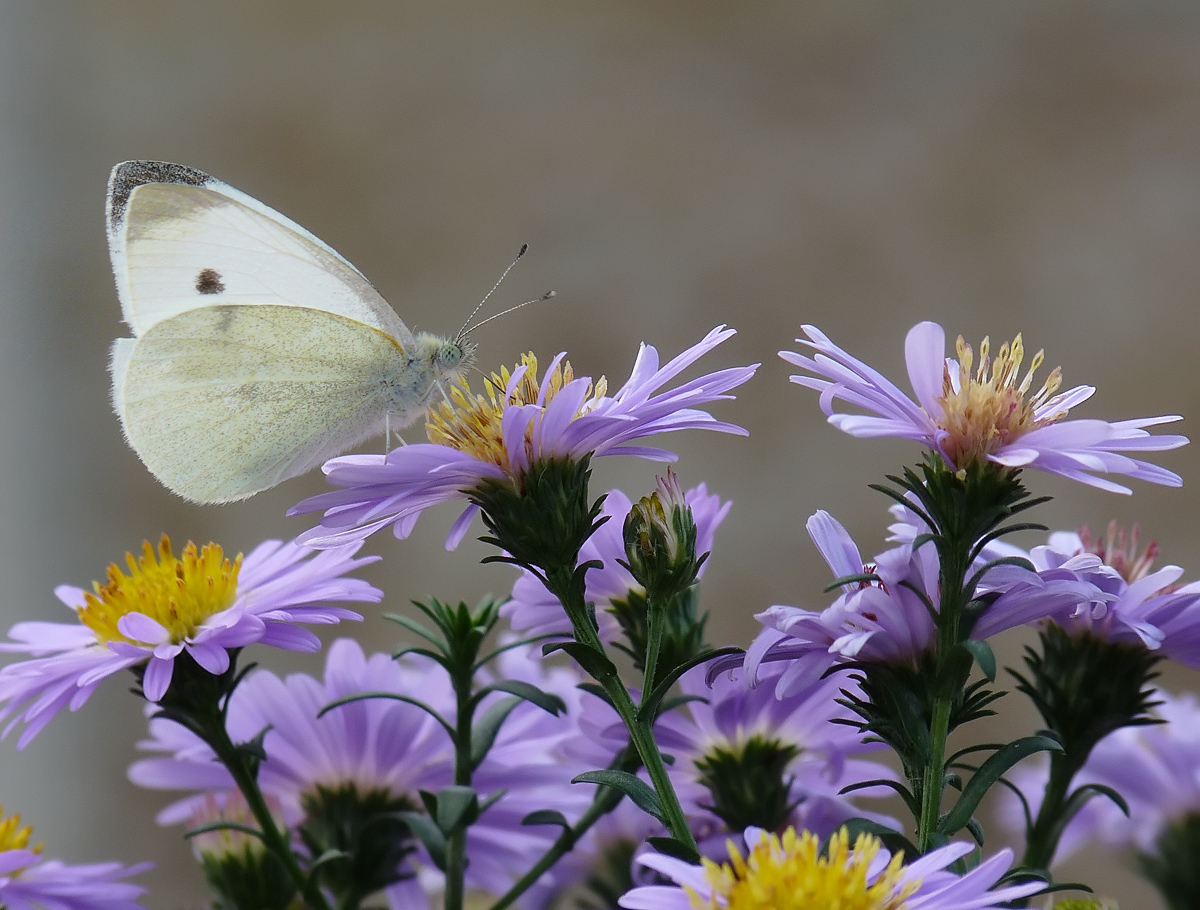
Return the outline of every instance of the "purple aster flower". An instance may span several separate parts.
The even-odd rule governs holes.
[[[735,332],[721,326],[661,368],[655,347],[642,344],[628,382],[610,397],[604,379],[576,378],[560,353],[539,379],[536,359],[530,353],[512,373],[505,369],[485,381],[486,394],[475,394],[465,385],[451,389],[450,399],[431,409],[427,426],[430,443],[404,446],[386,455],[345,456],[328,461],[323,468],[331,483],[343,489],[309,498],[292,509],[290,515],[324,510],[321,525],[301,537],[312,546],[334,546],[363,538],[391,524],[397,537],[406,538],[423,510],[441,502],[464,499],[485,480],[508,481],[520,488],[524,474],[535,463],[549,459],[578,460],[590,455],[633,455],[660,461],[674,461],[672,452],[632,443],[654,434],[697,428],[744,435],[744,429],[717,420],[700,407],[733,396],[726,393],[750,379],[758,364],[709,373],[667,391],[658,390]],[[477,508],[469,505],[454,526],[446,545],[452,548],[462,539]]]
[[[620,639],[620,628],[611,611],[614,602],[627,600],[632,592],[643,596],[645,592],[621,563],[626,557],[621,525],[632,507],[631,499],[615,488],[606,494],[602,515],[610,518],[584,543],[579,556],[579,564],[591,561],[602,563],[602,568],[591,568],[586,575],[586,599],[595,605],[602,641],[611,642]],[[511,622],[513,629],[530,635],[556,633],[567,639],[572,636],[571,624],[560,603],[531,572],[524,571],[514,585],[511,599],[501,607],[501,614]],[[706,484],[701,484],[687,491],[685,499],[692,512],[697,531],[697,555],[711,552],[716,530],[733,504],[707,492]]]
[[[320,802],[320,793],[353,788],[359,795],[380,794],[413,810],[420,806],[419,790],[436,791],[453,783],[453,749],[443,727],[415,705],[390,699],[369,699],[346,704],[317,717],[331,702],[365,692],[388,692],[421,699],[453,723],[453,693],[442,667],[414,659],[395,661],[385,654],[364,655],[357,642],[340,638],[329,649],[324,682],[300,673],[282,679],[267,671],[254,672],[230,697],[227,725],[233,741],[247,741],[269,726],[263,745],[267,756],[259,770],[259,784],[265,795],[278,801],[289,825],[297,829]],[[577,815],[589,795],[568,785],[573,771],[557,762],[556,747],[571,731],[570,723],[525,703],[510,714],[485,762],[476,771],[472,784],[483,796],[503,789],[507,793],[468,831],[469,886],[501,894],[559,834],[556,828],[521,826],[521,818],[535,809],[551,808]],[[143,787],[194,791],[159,814],[160,825],[189,821],[213,792],[231,791],[234,782],[203,742],[172,720],[151,720],[152,739],[139,746],[162,756],[134,763],[129,778]],[[499,670],[505,679],[523,679],[578,705],[577,675],[563,668],[546,668],[525,649],[514,649],[501,657]],[[425,897],[416,880],[409,878],[387,888],[389,902],[398,909],[424,905]]]
[[[1056,367],[1037,394],[1026,398],[1044,355],[1039,350],[1024,378],[1019,377],[1024,351],[1021,336],[1002,346],[994,362],[990,360],[988,338],[981,343],[979,365],[973,374],[974,351],[959,337],[956,359],[945,357],[945,331],[933,322],[921,322],[908,333],[905,347],[907,366],[916,401],[875,370],[838,347],[814,326],[802,326],[808,338],[796,340],[815,351],[813,356],[784,351],[779,356],[813,375],[793,375],[792,382],[821,392],[821,406],[834,426],[858,437],[894,436],[916,440],[939,454],[947,465],[957,470],[984,460],[1013,468],[1032,467],[1114,492],[1129,493],[1129,489],[1095,473],[1121,474],[1164,485],[1179,486],[1182,480],[1174,473],[1126,454],[1173,449],[1187,443],[1187,437],[1175,435],[1151,436],[1145,428],[1181,419],[1177,415],[1112,422],[1097,420],[1064,420],[1070,409],[1090,398],[1095,388],[1081,385],[1060,394],[1061,374]],[[833,403],[839,399],[869,414],[835,412]]]
[[[637,861],[677,884],[637,887],[619,899],[620,906],[629,910],[694,910],[732,906],[749,910],[800,910],[813,907],[870,906],[885,910],[999,910],[1009,901],[1041,891],[1041,882],[994,888],[1012,864],[1012,852],[1004,850],[985,860],[960,878],[946,868],[975,849],[972,844],[956,843],[937,849],[905,865],[901,855],[890,855],[872,835],[861,835],[851,848],[843,830],[832,835],[824,852],[818,835],[789,828],[781,837],[753,827],[745,832],[746,856],[729,840],[730,862],[721,864],[706,859],[701,866],[658,854],[644,854]]]
[[[1043,579],[1078,580],[1082,590],[1090,588],[1091,596],[1075,605],[1055,611],[1047,617],[1071,635],[1088,634],[1110,642],[1145,648],[1190,666],[1200,668],[1200,582],[1178,584],[1185,570],[1172,564],[1156,570],[1152,567],[1159,550],[1152,540],[1143,550],[1139,546],[1139,531],[1136,525],[1128,535],[1113,521],[1104,537],[1095,540],[1087,527],[1077,532],[1052,532],[1046,545],[1038,546],[1027,552],[1008,544],[992,544],[989,552],[996,556],[1017,556],[1029,559]]]
[[[126,868],[115,862],[84,865],[69,865],[56,860],[46,860],[41,855],[41,847],[28,847],[32,828],[20,825],[20,815],[0,819],[0,905],[9,910],[41,910],[46,907],[55,910],[142,910],[138,898],[146,889],[122,880],[152,868],[149,862]]]
[[[1104,796],[1091,799],[1067,826],[1054,859],[1059,863],[1089,842],[1101,842],[1115,849],[1132,845],[1145,853],[1154,854],[1160,837],[1169,826],[1189,816],[1200,817],[1200,704],[1192,693],[1175,696],[1158,689],[1153,698],[1161,703],[1149,714],[1161,723],[1117,729],[1099,742],[1072,781],[1072,789],[1085,784],[1098,784],[1114,788],[1129,803],[1129,816]],[[1048,763],[1025,763],[1011,774],[1012,782],[1025,797],[1033,814],[1039,809],[1048,777]],[[997,817],[1013,836],[1020,836],[1025,830],[1024,810],[1015,796],[1006,791],[1002,796]]]
[[[842,593],[833,604],[821,612],[783,605],[773,606],[756,617],[767,629],[749,648],[744,665],[751,678],[757,677],[764,662],[793,661],[776,679],[776,693],[781,696],[805,690],[835,665],[848,662],[913,663],[937,643],[936,627],[925,601],[938,606],[939,564],[936,549],[929,540],[914,550],[911,541],[878,555],[873,563],[865,564],[848,532],[830,514],[819,510],[807,521],[808,532],[837,579],[867,573],[878,580],[842,585]],[[970,638],[982,639],[1078,605],[1092,595],[1092,587],[1074,576],[1045,578],[1018,566],[1000,565],[987,572],[980,588],[999,595],[973,626]],[[729,667],[729,660],[714,662],[709,674]]]
[[[828,679],[783,698],[775,698],[774,686],[750,686],[741,670],[716,677],[710,688],[705,682],[705,667],[696,667],[679,680],[683,695],[693,698],[682,709],[662,715],[656,726],[656,739],[663,750],[675,758],[669,770],[687,814],[707,821],[698,827],[713,828],[712,815],[723,818],[722,835],[743,830],[747,820],[780,831],[788,824],[826,837],[851,817],[866,817],[893,828],[900,828],[895,818],[866,812],[841,789],[873,780],[896,778],[888,767],[856,757],[881,747],[864,743],[861,734],[852,727],[835,721],[853,717],[837,700],[846,682]],[[754,781],[756,806],[740,805],[747,780]],[[858,790],[854,796],[891,797],[891,789]],[[765,676],[779,675],[783,666],[765,668]]]
[[[358,545],[319,553],[290,542],[268,541],[230,562],[216,543],[199,550],[191,542],[177,558],[165,535],[156,550],[146,541],[140,560],[127,553],[128,574],[110,564],[106,584],[94,583],[92,592],[65,585],[55,589],[59,599],[76,613],[80,624],[25,622],[12,626],[9,643],[0,643],[0,651],[32,654],[33,658],[0,668],[0,716],[14,716],[4,733],[23,721],[27,725],[17,744],[22,749],[64,706],[77,711],[103,679],[127,668],[145,665],[142,686],[148,701],[159,702],[170,686],[176,657],[185,652],[205,671],[217,675],[229,668],[229,650],[257,642],[295,651],[318,651],[319,639],[296,623],[329,624],[363,617],[330,602],[378,602],[383,594],[365,581],[344,576],[379,557],[354,558]]]

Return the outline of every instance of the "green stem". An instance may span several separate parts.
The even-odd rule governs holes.
[[[472,674],[469,663],[466,673],[452,673],[452,682],[456,697],[455,770],[455,784],[459,786],[470,786],[473,774],[471,751],[471,734],[473,719],[472,692]],[[462,910],[465,896],[466,846],[467,831],[466,826],[460,825],[447,838],[444,902],[444,910]]]
[[[492,906],[490,910],[504,910],[512,904],[564,855],[572,850],[580,838],[598,820],[615,809],[623,798],[622,792],[606,787],[600,787],[597,792],[590,807],[572,827],[563,831],[548,851]],[[634,770],[637,762],[617,761],[613,765],[624,770]]]
[[[939,818],[944,774],[945,754],[952,700],[950,696],[940,695],[934,702],[930,725],[930,748],[922,786],[921,816],[918,820],[918,850],[923,855],[931,849]]]
[[[694,852],[697,846],[667,772],[661,755],[653,736],[651,722],[639,718],[638,711],[624,684],[614,671],[596,680],[606,692],[630,734],[631,742],[643,764],[659,797],[664,813],[663,821],[672,837]],[[605,649],[586,607],[583,588],[583,574],[577,575],[570,566],[546,570],[546,577],[550,590],[559,600],[572,622],[576,640],[603,655]]]
[[[1069,785],[1077,770],[1076,763],[1068,761],[1069,756],[1064,753],[1053,753],[1051,757],[1050,775],[1036,819],[1028,834],[1026,850],[1022,865],[1048,870],[1063,830],[1062,817],[1069,794]]]
[[[247,767],[246,757],[230,739],[220,713],[216,712],[214,717],[204,719],[205,742],[213,749],[219,761],[228,769],[259,826],[264,844],[281,862],[299,892],[303,894],[306,906],[315,910],[329,910],[329,906],[314,877],[307,876],[297,860],[286,837],[278,828],[256,780],[256,775]]]
[[[646,602],[647,608],[647,639],[646,650],[644,658],[643,687],[641,700],[643,704],[653,690],[663,634],[663,610],[658,597],[653,597],[647,592]]]

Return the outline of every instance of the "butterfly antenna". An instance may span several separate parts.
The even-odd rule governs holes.
[[[515,258],[503,272],[498,280],[477,305],[463,325],[456,337],[456,342],[460,342],[465,337],[468,332],[468,325],[478,312],[500,285],[512,269],[526,253],[528,248],[528,243],[522,245]]]
[[[493,315],[460,333],[457,341],[462,341],[467,335],[484,325],[494,320],[531,304],[542,302],[557,297],[556,291],[551,290],[541,296],[511,307]]]

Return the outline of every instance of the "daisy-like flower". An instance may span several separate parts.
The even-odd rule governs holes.
[[[938,606],[939,564],[935,545],[928,541],[914,550],[910,541],[876,556],[873,563],[864,563],[857,547],[844,527],[825,511],[818,511],[807,521],[808,532],[837,579],[866,574],[876,579],[841,586],[843,593],[823,612],[777,604],[755,617],[768,629],[756,639],[746,654],[745,667],[751,678],[757,677],[764,662],[792,661],[785,671],[775,679],[775,690],[780,697],[807,689],[833,665],[852,661],[914,665],[937,641],[937,630],[925,601]],[[1094,589],[1074,576],[1044,578],[1019,566],[996,566],[984,576],[981,588],[999,594],[971,629],[970,638],[983,640],[1013,627],[1033,622],[1088,600]],[[730,667],[730,660],[715,660],[708,674]]]
[[[1038,546],[1027,552],[1008,544],[992,543],[990,552],[998,556],[1016,556],[1029,559],[1042,578],[1075,579],[1092,589],[1092,596],[1073,607],[1060,610],[1047,617],[1071,635],[1089,635],[1107,642],[1148,649],[1190,666],[1200,668],[1200,582],[1178,583],[1185,571],[1175,564],[1153,569],[1159,548],[1153,540],[1142,549],[1136,525],[1128,533],[1113,521],[1103,537],[1094,537],[1086,526],[1078,532],[1052,532],[1046,545]]]
[[[339,638],[329,650],[324,681],[299,673],[281,679],[268,671],[255,672],[235,690],[229,701],[227,728],[233,741],[247,741],[268,727],[258,781],[265,796],[278,802],[290,827],[302,831],[334,801],[375,807],[386,813],[420,809],[420,790],[435,792],[453,783],[454,749],[440,724],[416,706],[392,699],[361,699],[317,715],[334,701],[366,692],[391,693],[423,700],[453,723],[453,695],[444,671],[432,663],[393,660],[385,654],[365,655],[355,641]],[[588,794],[568,786],[572,770],[558,763],[553,752],[570,730],[569,723],[526,703],[511,713],[488,756],[474,775],[473,785],[482,795],[507,790],[468,832],[469,885],[499,895],[557,836],[557,828],[521,826],[521,819],[533,809],[551,808],[577,815]],[[159,814],[160,825],[191,821],[215,791],[223,796],[235,786],[232,779],[207,746],[179,724],[162,718],[151,720],[151,739],[139,747],[160,755],[134,763],[128,774],[135,784],[149,788],[194,791]],[[506,678],[524,679],[577,704],[579,676],[567,670],[541,668],[524,649],[506,653],[500,670]],[[405,869],[406,878],[387,885],[388,900],[396,909],[426,905],[420,884]]]
[[[840,907],[864,910],[999,910],[1009,901],[1035,893],[1044,886],[1039,882],[994,888],[1012,863],[1011,851],[1000,851],[961,877],[945,870],[949,865],[971,852],[974,845],[955,843],[935,850],[906,865],[899,854],[891,856],[874,836],[860,835],[852,848],[843,830],[832,835],[824,852],[818,835],[789,828],[781,837],[753,827],[745,832],[746,856],[729,840],[729,862],[720,864],[707,859],[699,866],[658,854],[644,854],[637,861],[677,884],[638,887],[621,897],[620,906],[629,910],[804,910],[815,907]]]
[[[427,427],[429,443],[404,446],[386,455],[343,456],[324,465],[330,483],[343,489],[301,501],[289,514],[325,511],[320,524],[300,538],[309,545],[327,547],[361,539],[391,524],[397,537],[408,537],[422,511],[443,501],[464,500],[486,481],[509,483],[519,490],[532,465],[555,459],[577,461],[592,455],[632,455],[668,462],[676,456],[662,449],[633,444],[654,434],[697,428],[744,435],[744,429],[716,419],[700,407],[732,396],[727,393],[752,377],[758,364],[709,373],[667,391],[658,390],[735,332],[721,326],[661,368],[655,347],[642,345],[627,383],[610,396],[604,379],[577,378],[560,353],[539,378],[537,361],[531,353],[510,373],[506,368],[485,381],[485,394],[472,393],[467,386],[452,388],[449,399],[430,410]],[[462,539],[477,508],[470,504],[454,525],[446,545],[452,548]]]
[[[1179,486],[1182,480],[1175,473],[1126,454],[1172,449],[1188,443],[1183,435],[1152,436],[1145,428],[1179,420],[1178,415],[1115,421],[1065,419],[1070,409],[1090,398],[1096,389],[1080,385],[1060,394],[1061,374],[1056,367],[1036,393],[1027,398],[1044,355],[1039,350],[1024,377],[1019,374],[1025,354],[1020,334],[991,360],[988,338],[981,343],[977,368],[972,348],[959,338],[956,347],[957,359],[945,357],[945,331],[933,322],[922,322],[909,331],[905,347],[907,367],[916,402],[876,370],[845,352],[813,326],[802,326],[808,339],[796,339],[814,351],[813,357],[783,350],[780,357],[808,372],[790,377],[793,382],[820,392],[821,405],[833,425],[857,437],[894,436],[916,440],[938,454],[950,468],[959,471],[983,460],[1012,468],[1032,467],[1113,492],[1130,493],[1129,488],[1096,474],[1120,474],[1168,486]],[[859,414],[834,411],[838,400],[869,413]]]
[[[681,692],[692,699],[682,709],[664,714],[656,725],[656,739],[663,751],[675,757],[669,771],[687,815],[700,821],[695,827],[712,831],[719,817],[723,834],[740,832],[751,826],[778,831],[789,825],[813,831],[824,838],[851,817],[866,817],[893,828],[900,827],[894,818],[864,812],[842,789],[866,781],[895,778],[885,766],[857,757],[880,747],[865,744],[856,728],[833,721],[852,717],[849,711],[836,702],[846,681],[827,679],[786,698],[776,698],[772,685],[750,686],[741,671],[717,676],[711,688],[706,685],[704,667],[696,667],[680,679]],[[874,792],[858,791],[855,796],[889,796],[893,791],[882,788]],[[783,667],[766,668],[767,675],[777,675]]]
[[[152,868],[148,863],[125,867],[115,862],[84,865],[69,865],[56,860],[43,860],[41,845],[29,846],[32,828],[21,825],[19,814],[0,818],[0,905],[9,910],[40,910],[47,907],[56,910],[142,910],[138,898],[146,889],[122,880]]]
[[[64,706],[77,711],[104,679],[128,668],[144,665],[142,688],[148,701],[159,702],[170,687],[176,658],[185,653],[208,673],[221,674],[229,668],[229,650],[259,643],[290,650],[315,652],[321,647],[316,635],[296,624],[330,624],[363,617],[331,602],[379,602],[383,594],[365,581],[345,576],[379,557],[354,558],[358,545],[318,553],[291,542],[265,541],[244,557],[228,560],[219,546],[211,543],[199,550],[191,543],[176,557],[165,535],[157,549],[147,542],[139,559],[127,553],[127,572],[112,563],[104,583],[94,583],[92,592],[64,584],[54,594],[77,614],[78,624],[25,622],[14,625],[0,651],[31,654],[33,658],[0,668],[0,717],[12,716],[5,733],[23,721],[26,726],[17,744],[22,749]]]
[[[600,635],[605,642],[618,641],[622,630],[613,613],[630,604],[631,598],[644,598],[645,592],[620,561],[625,559],[622,523],[632,507],[630,499],[620,490],[614,489],[606,493],[602,514],[609,519],[582,545],[578,563],[599,562],[603,567],[590,569],[586,576],[586,599],[595,605]],[[524,571],[513,587],[511,599],[501,607],[501,615],[509,620],[514,630],[531,635],[556,634],[569,639],[572,635],[571,624],[560,603],[531,572]],[[711,552],[716,529],[727,515],[732,504],[707,491],[704,483],[690,489],[684,495],[697,529],[697,555]],[[700,575],[704,572],[706,564],[700,567]]]

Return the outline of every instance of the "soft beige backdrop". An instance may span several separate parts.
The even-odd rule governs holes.
[[[870,552],[883,543],[884,502],[865,485],[917,455],[900,442],[850,440],[825,425],[813,395],[791,385],[776,355],[807,321],[901,381],[903,332],[921,318],[996,344],[1020,331],[1074,382],[1100,387],[1082,414],[1115,418],[1166,412],[1200,416],[1195,350],[1200,327],[1200,7],[1181,3],[689,3],[263,3],[7,2],[0,8],[0,609],[8,622],[64,616],[51,588],[101,576],[107,562],[163,531],[237,549],[307,527],[282,512],[323,485],[312,475],[234,507],[196,508],[160,489],[125,445],[108,403],[107,346],[122,330],[101,227],[104,181],[113,162],[138,156],[178,161],[210,171],[306,225],[358,264],[414,328],[453,331],[523,241],[532,251],[497,298],[510,303],[555,287],[559,300],[503,319],[479,334],[483,367],[567,349],[580,372],[623,380],[641,339],[672,355],[722,321],[741,330],[709,363],[712,367],[762,360],[760,375],[720,415],[748,426],[751,438],[678,436],[679,473],[736,501],[712,559],[705,595],[715,639],[748,642],[754,612],[775,601],[818,605],[827,576],[802,528],[818,506],[837,513]],[[177,829],[156,830],[150,820],[164,798],[135,791],[123,777],[143,727],[139,705],[113,680],[77,715],[58,718],[22,755],[2,744],[0,802],[32,821],[49,854],[75,861],[154,859],[150,907],[199,906],[200,888]],[[1182,492],[1140,486],[1129,499],[1039,477],[1034,488],[1057,496],[1042,518],[1060,526],[1135,519],[1161,540],[1165,559],[1200,568],[1197,450],[1160,459],[1188,479]],[[442,552],[450,508],[425,517],[410,541],[371,540],[386,561],[371,574],[396,610],[413,597],[473,598],[511,582],[506,569],[478,566],[480,544]],[[1067,871],[1100,882],[1128,908],[1156,907],[1147,889],[1100,856]],[[653,484],[653,466],[630,462],[602,466],[599,480],[640,494]],[[360,632],[381,649],[395,641],[395,629],[373,617]],[[1015,732],[1034,724],[1013,697],[1006,706]],[[1175,688],[1198,685],[1192,672],[1170,673]],[[317,670],[317,657],[287,664]]]

